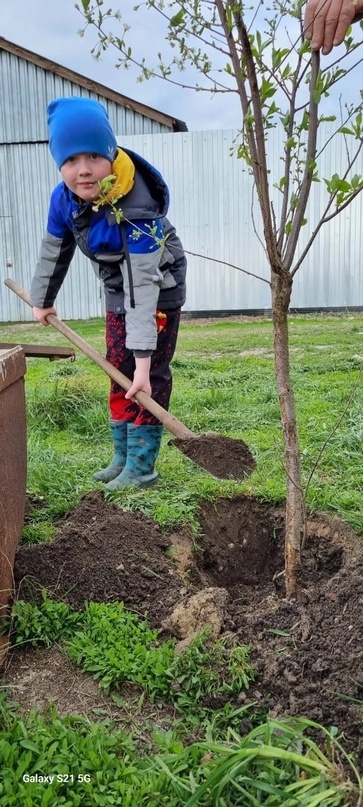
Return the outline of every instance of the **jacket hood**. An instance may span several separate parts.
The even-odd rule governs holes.
[[[162,217],[166,216],[169,208],[170,198],[168,187],[165,182],[160,172],[144,158],[131,150],[123,148],[123,151],[130,157],[134,164],[136,169],[136,175],[138,174],[142,179],[144,187],[144,193],[146,187],[153,201],[155,208],[154,216],[158,217]],[[138,184],[136,180],[135,187],[125,199],[121,200],[121,204],[127,200],[139,208],[134,210],[138,218],[140,209],[143,206],[142,201],[143,194],[137,192],[142,190],[137,188]]]

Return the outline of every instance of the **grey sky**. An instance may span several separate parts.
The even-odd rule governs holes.
[[[17,0],[16,5],[10,0],[2,0],[0,35],[12,42],[59,63],[130,97],[183,120],[187,123],[189,130],[239,127],[241,118],[236,94],[218,95],[213,98],[208,93],[196,93],[191,90],[185,90],[156,78],[139,84],[136,70],[116,69],[117,50],[106,52],[99,61],[93,58],[90,52],[97,39],[96,31],[90,28],[82,39],[77,33],[83,23],[82,15],[75,9],[72,0]],[[122,8],[123,21],[132,23],[130,42],[137,53],[146,56],[150,52],[150,62],[157,51],[165,49],[165,32],[161,27],[161,19],[155,11],[133,13],[134,0],[120,0],[116,8]]]

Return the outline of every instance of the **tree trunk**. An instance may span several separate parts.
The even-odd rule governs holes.
[[[272,311],[274,334],[274,348],[276,383],[279,401],[282,425],[284,446],[285,467],[287,482],[285,531],[285,553],[286,597],[291,598],[297,598],[300,590],[301,564],[301,551],[304,521],[303,497],[302,493],[300,460],[294,396],[290,378],[288,324],[287,320],[292,288],[292,279],[288,271],[280,268],[278,274],[272,270],[271,274],[272,288]]]

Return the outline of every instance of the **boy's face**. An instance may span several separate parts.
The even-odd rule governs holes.
[[[99,182],[112,173],[112,166],[111,162],[97,154],[91,153],[80,153],[67,159],[60,169],[62,177],[67,187],[81,199],[89,202],[95,200],[100,194]]]

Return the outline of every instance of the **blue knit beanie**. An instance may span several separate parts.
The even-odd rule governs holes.
[[[107,159],[112,163],[115,159],[117,148],[117,143],[109,121],[106,109],[98,102],[89,98],[75,97],[59,98],[52,101],[48,107],[49,145],[50,151],[59,169],[68,158],[80,153],[95,153]]]

